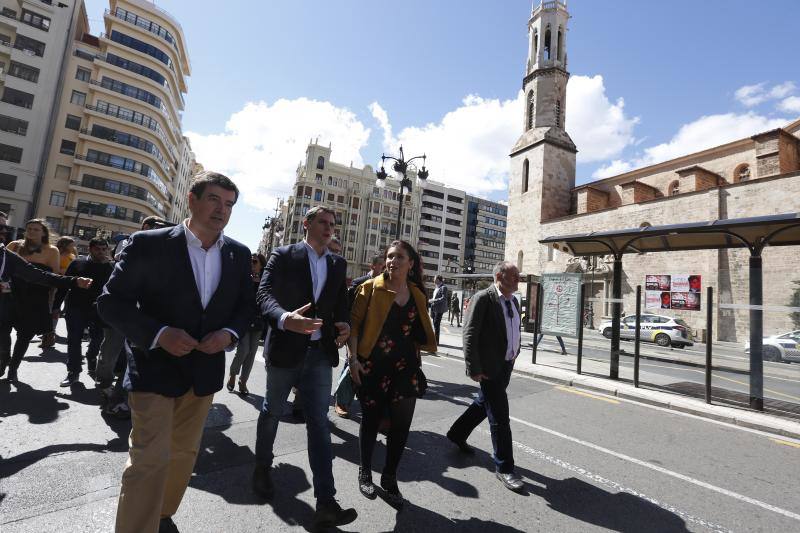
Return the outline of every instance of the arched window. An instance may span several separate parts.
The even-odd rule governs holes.
[[[744,181],[748,181],[751,177],[750,165],[746,164],[742,164],[738,166],[734,172],[734,182],[736,183]]]
[[[555,105],[555,122],[556,126],[561,126],[561,100],[557,98]]]
[[[680,194],[680,187],[679,180],[675,180],[670,183],[670,184],[668,188],[668,195],[670,196],[674,196]]]
[[[551,59],[551,34],[550,25],[548,25],[545,32],[544,45],[544,59],[548,61]]]
[[[523,164],[522,179],[522,193],[528,192],[529,182],[529,162],[526,158]]]
[[[533,54],[532,59],[534,63],[538,62],[538,30],[534,30],[533,41]]]
[[[317,160],[317,169],[324,169],[324,161],[325,161],[323,156],[319,156]]]
[[[563,62],[563,39],[564,35],[562,27],[559,27],[557,35],[558,40],[557,47],[557,57],[558,61]]]
[[[533,89],[528,93],[527,108],[527,130],[532,129],[534,121],[535,105],[535,99]]]
[[[521,273],[522,271],[523,273],[523,263],[524,255],[523,251],[520,250],[518,253],[517,260],[517,267]]]

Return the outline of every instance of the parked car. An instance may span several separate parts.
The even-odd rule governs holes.
[[[775,335],[763,338],[763,358],[765,361],[786,362],[800,362],[800,329],[789,333]],[[750,344],[748,341],[745,345],[745,353],[750,353]]]
[[[673,346],[679,348],[693,345],[691,329],[684,320],[662,315],[648,314],[642,314],[640,322],[640,339],[645,342],[652,342],[663,347]],[[628,315],[621,318],[620,338],[625,339],[635,339],[635,331],[636,315]],[[603,336],[610,339],[612,335],[612,323],[610,319],[605,319],[600,325],[598,329],[602,332]]]

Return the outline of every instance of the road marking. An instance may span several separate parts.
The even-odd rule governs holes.
[[[439,365],[435,365],[437,364],[430,363],[426,361],[422,361],[423,366],[424,365],[427,365],[432,366],[438,368],[443,368]]]
[[[618,404],[621,403],[617,400],[596,395],[581,391],[573,388],[562,386],[556,386],[555,388],[562,391],[602,401],[613,404]]]
[[[548,428],[514,417],[510,417],[511,420],[535,429],[617,458],[660,473],[718,493],[743,502],[751,504],[795,520],[800,521],[800,514],[784,509],[703,481],[627,455],[575,437],[570,436]]]
[[[792,442],[784,440],[776,439],[772,438],[771,440],[775,443],[800,449],[800,443]]]
[[[528,454],[542,460],[586,478],[598,485],[607,487],[619,493],[625,493],[633,495],[680,517],[685,521],[721,533],[732,533],[725,527],[691,515],[672,506],[631,488],[627,487],[588,470],[551,456],[517,441],[512,441],[514,446]],[[482,432],[490,435],[490,431],[480,428]]]

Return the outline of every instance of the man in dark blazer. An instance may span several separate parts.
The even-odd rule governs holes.
[[[485,419],[489,419],[496,469],[496,476],[508,489],[519,492],[524,488],[523,481],[514,473],[513,445],[510,423],[509,406],[506,390],[509,383],[515,360],[519,353],[521,341],[519,304],[513,294],[518,290],[519,270],[512,262],[502,261],[495,266],[493,272],[495,281],[492,286],[475,294],[472,299],[464,321],[463,344],[467,375],[480,384],[480,390],[475,400],[455,422],[447,433],[447,437],[465,453],[473,452],[466,441],[472,431]]]
[[[192,180],[188,197],[191,217],[177,226],[134,234],[122,253],[98,303],[101,319],[125,335],[128,366],[123,386],[128,390],[132,424],[129,457],[123,476],[116,521],[116,532],[159,533],[178,532],[171,518],[177,510],[190,478],[197,455],[204,425],[214,394],[222,388],[225,369],[225,351],[231,350],[249,326],[255,304],[250,273],[250,250],[222,233],[238,197],[238,189],[230,179],[215,172],[203,172]]]
[[[307,427],[309,461],[313,475],[314,494],[317,501],[314,523],[314,529],[331,528],[352,522],[357,516],[355,509],[342,509],[334,498],[335,490],[332,468],[332,451],[328,415],[332,382],[332,370],[339,362],[338,348],[342,346],[349,335],[349,314],[346,287],[346,260],[327,249],[335,226],[335,212],[320,205],[307,211],[303,223],[305,237],[303,241],[273,251],[264,270],[257,297],[260,308],[268,323],[264,350],[267,368],[266,392],[257,427],[256,462],[253,478],[254,493],[268,500],[275,494],[270,472],[274,457],[273,448],[280,417],[283,413],[290,390],[294,386],[299,390]]]

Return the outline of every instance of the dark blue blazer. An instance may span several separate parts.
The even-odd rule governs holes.
[[[273,250],[263,273],[257,297],[261,311],[268,323],[267,333],[265,339],[265,356],[268,365],[284,368],[293,368],[302,363],[310,341],[310,335],[278,330],[278,323],[283,313],[293,311],[310,302],[313,304],[304,316],[321,318],[323,322],[321,348],[328,355],[331,366],[337,366],[339,362],[338,350],[335,341],[337,335],[334,322],[350,322],[348,307],[346,279],[347,261],[339,255],[329,254],[327,260],[327,279],[318,301],[314,303],[312,279],[306,244],[300,242]]]
[[[221,252],[221,275],[218,287],[207,306],[203,309],[188,253],[185,227],[181,224],[174,227],[137,232],[125,248],[98,302],[98,311],[105,322],[125,335],[127,339],[128,368],[125,379],[125,388],[132,391],[152,392],[171,397],[179,397],[192,389],[199,397],[221,391],[225,370],[225,353],[207,354],[195,350],[184,357],[176,357],[159,348],[149,349],[156,335],[163,326],[180,328],[199,341],[208,333],[225,328],[233,329],[241,339],[249,327],[255,306],[251,274],[251,254],[247,247],[225,236]]]

